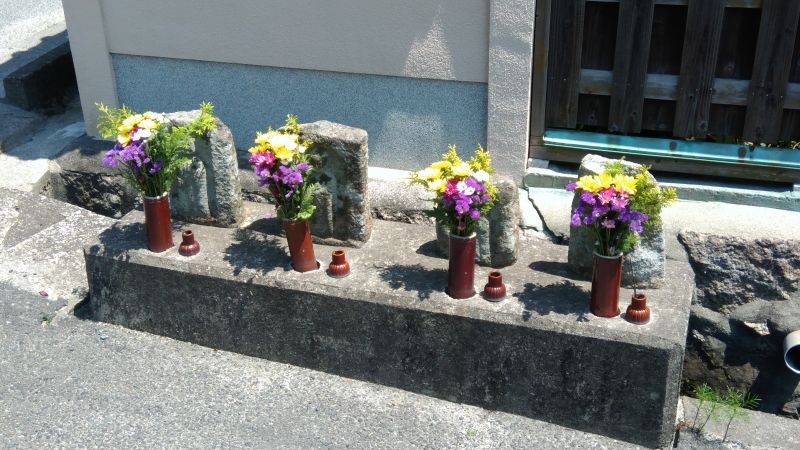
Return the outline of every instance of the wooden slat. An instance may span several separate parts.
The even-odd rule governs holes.
[[[581,51],[583,36],[583,23],[585,8],[584,0],[559,0],[551,3],[551,16],[547,92],[546,119],[547,126],[573,128],[577,125],[578,93],[581,59]]]
[[[712,104],[743,106],[747,105],[750,81],[724,78],[716,78],[713,82]],[[658,100],[675,100],[677,97],[679,77],[675,75],[659,74],[647,74],[644,92],[644,98]],[[584,69],[581,71],[580,94],[601,95],[611,95],[613,76],[611,71]],[[785,99],[784,108],[800,110],[800,83],[788,83]]]
[[[725,6],[732,8],[761,8],[762,6],[763,0],[725,0]],[[689,4],[689,0],[655,0],[656,5],[684,6]],[[588,0],[592,2],[603,3],[617,3],[621,0]]]
[[[672,134],[679,137],[690,137],[705,138],[708,132],[710,107],[712,102],[713,86],[725,7],[725,0],[692,0],[689,4],[677,96],[676,112]]]
[[[536,15],[534,33],[534,47],[532,75],[531,104],[531,116],[530,130],[531,144],[540,144],[545,130],[545,120],[547,89],[549,40],[550,10],[551,0],[537,0],[536,5]]]
[[[779,139],[786,91],[791,69],[792,57],[800,12],[800,0],[764,0],[752,76],[750,85],[748,105],[743,135],[744,139],[754,142],[773,143]]]
[[[654,10],[654,0],[621,0],[618,17],[613,76],[609,114],[609,130],[613,132],[636,133],[641,131],[644,90],[647,72]]]

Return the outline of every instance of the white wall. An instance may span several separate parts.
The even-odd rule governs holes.
[[[114,53],[317,70],[478,82],[488,82],[489,5],[486,0],[141,0],[136,1],[100,0],[109,50]]]

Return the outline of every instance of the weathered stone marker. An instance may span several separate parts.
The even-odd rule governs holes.
[[[639,243],[624,258],[622,281],[623,286],[641,288],[657,288],[662,286],[664,282],[664,271],[665,259],[663,226],[659,225],[642,235]],[[594,240],[587,227],[570,227],[568,262],[573,269],[584,274],[591,274],[592,266],[592,256],[594,248]],[[613,160],[596,155],[588,154],[582,160],[577,177],[588,175],[597,175],[603,171],[606,164]],[[625,160],[626,173],[633,175],[642,166]],[[573,199],[572,208],[577,206],[579,198],[577,193]]]
[[[368,241],[371,235],[372,223],[368,190],[368,135],[364,130],[326,121],[319,121],[301,126],[301,137],[310,141],[314,144],[308,151],[314,170],[311,179],[321,185],[314,199],[317,208],[311,221],[311,231],[315,242],[327,245],[360,247]]]
[[[520,208],[518,187],[511,179],[501,178],[497,183],[497,200],[488,216],[480,218],[476,230],[477,239],[476,256],[476,262],[482,266],[499,267],[509,266],[516,262],[519,252],[520,241],[519,234]],[[447,227],[438,224],[436,228],[438,246],[445,256],[449,256],[449,241]]]
[[[236,150],[230,129],[217,118],[217,126],[205,136],[196,139],[191,150],[191,164],[179,170],[170,193],[170,200],[173,217],[190,222],[225,227],[236,227],[243,218],[243,206]],[[166,115],[173,125],[184,125],[198,116],[200,112],[196,110],[171,113]]]

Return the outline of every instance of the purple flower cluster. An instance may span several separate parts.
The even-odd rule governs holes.
[[[152,161],[146,152],[146,145],[144,140],[131,141],[128,145],[124,146],[117,142],[114,147],[106,152],[102,159],[102,163],[106,166],[112,168],[116,168],[121,164],[125,164],[134,174],[141,175],[142,168],[151,176],[159,172],[163,166],[163,161]]]
[[[305,179],[304,175],[310,169],[310,165],[306,162],[300,162],[296,164],[285,164],[277,160],[275,156],[271,151],[252,153],[249,162],[254,166],[254,173],[258,176],[260,187],[268,186],[271,192],[276,198],[281,197],[287,199],[291,198]]]
[[[571,226],[594,225],[609,230],[625,228],[638,234],[643,231],[643,224],[648,220],[648,216],[642,212],[630,209],[630,199],[628,193],[610,187],[596,192],[580,191],[578,206],[572,211]],[[570,183],[566,186],[568,191],[574,191],[576,187],[575,183]]]
[[[459,229],[464,229],[466,226],[465,219],[477,220],[481,216],[480,208],[491,200],[483,183],[472,177],[468,177],[461,181],[455,178],[448,181],[442,196],[442,203],[447,208],[452,208],[459,220]]]

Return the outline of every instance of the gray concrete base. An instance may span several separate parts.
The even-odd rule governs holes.
[[[669,445],[672,437],[693,280],[688,264],[669,261],[667,288],[648,292],[655,318],[646,326],[631,325],[621,318],[601,319],[588,314],[588,283],[566,271],[566,248],[538,240],[525,247],[518,264],[503,271],[511,295],[502,303],[490,303],[478,297],[460,302],[444,295],[447,261],[430,255],[435,244],[429,226],[376,221],[372,240],[360,249],[347,250],[353,273],[345,279],[331,279],[322,271],[304,275],[288,271],[284,241],[274,235],[277,223],[267,219],[257,220],[244,229],[234,230],[192,226],[203,248],[198,256],[183,259],[175,249],[157,255],[145,250],[141,213],[133,212],[99,235],[98,243],[85,248],[92,310],[96,319],[200,344],[391,386],[453,401],[531,417],[652,447]],[[317,257],[326,262],[330,247],[316,246]],[[251,217],[263,217],[260,204],[249,204]],[[488,270],[476,268],[476,285],[484,282]],[[621,293],[623,303],[632,293],[624,289]]]
[[[733,181],[725,182],[705,179],[701,177],[693,176],[679,177],[658,175],[659,185],[676,188],[679,199],[686,200],[729,203],[787,210],[792,211],[800,211],[800,192],[789,184],[785,186]],[[566,184],[577,179],[577,170],[554,164],[550,164],[547,168],[534,166],[529,167],[524,178],[524,185],[529,188],[548,188],[563,189]]]

